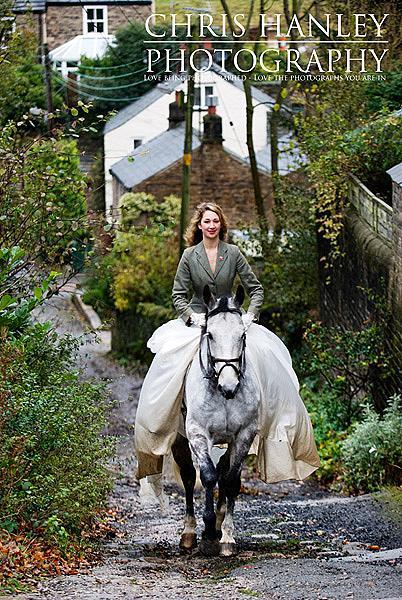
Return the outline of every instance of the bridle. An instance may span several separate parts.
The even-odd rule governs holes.
[[[199,348],[199,359],[200,365],[204,378],[209,380],[216,386],[222,372],[225,367],[231,367],[235,372],[239,380],[235,389],[234,394],[238,391],[241,379],[244,379],[245,367],[246,331],[242,335],[242,348],[239,356],[235,358],[221,358],[213,356],[210,347],[210,334],[207,330],[208,319],[217,314],[225,312],[235,313],[241,316],[242,312],[237,308],[225,308],[223,309],[218,306],[206,314],[206,322],[201,331],[201,336]],[[206,340],[207,360],[207,364],[205,368],[202,358],[202,343],[204,339]],[[224,363],[217,372],[216,368],[216,363]]]

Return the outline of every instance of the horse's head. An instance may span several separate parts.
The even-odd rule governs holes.
[[[210,290],[209,286],[204,287],[204,301],[207,307],[206,326],[204,336],[206,340],[207,356],[207,364],[202,366],[205,371],[205,375],[214,383],[225,398],[229,399],[234,397],[239,387],[241,379],[244,375],[245,359],[245,333],[240,310],[244,300],[244,290],[242,286],[238,286],[235,297],[222,297],[216,300]]]

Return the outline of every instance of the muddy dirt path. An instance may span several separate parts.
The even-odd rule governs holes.
[[[275,600],[338,599],[387,600],[402,598],[401,569],[401,531],[374,496],[347,498],[334,495],[318,487],[313,479],[305,483],[288,482],[267,486],[249,477],[238,500],[235,513],[239,553],[235,558],[204,558],[195,551],[192,555],[179,555],[178,544],[184,506],[182,491],[172,484],[168,486],[171,507],[165,516],[155,507],[144,510],[139,501],[133,450],[133,425],[141,378],[136,373],[122,367],[108,357],[109,337],[104,333],[100,344],[89,342],[80,349],[79,361],[85,370],[85,377],[107,380],[110,393],[117,403],[110,419],[110,432],[118,437],[117,454],[113,467],[120,475],[109,503],[118,534],[102,544],[102,562],[88,572],[42,581],[33,593],[15,596],[24,600],[43,598],[51,600],[89,600],[157,598],[170,600],[219,598],[227,600],[251,597]],[[52,319],[60,332],[67,331],[79,337],[87,328],[72,305],[69,288],[52,302],[41,315],[40,319]],[[201,532],[201,501],[198,493],[197,521]],[[369,546],[381,547],[377,551]]]

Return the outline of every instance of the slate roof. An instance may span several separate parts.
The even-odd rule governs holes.
[[[244,91],[243,82],[237,78],[227,78],[228,75],[232,75],[230,72],[226,71],[216,63],[213,63],[211,69],[213,71],[221,76],[237,88],[242,91]],[[264,103],[275,104],[275,99],[271,96],[262,91],[255,86],[251,86],[252,94],[252,98],[258,102]]]
[[[401,186],[402,186],[402,162],[387,170],[387,172],[391,177],[394,182]]]
[[[46,0],[15,0],[13,7],[13,12],[22,12],[31,11],[34,13],[41,13],[46,11]]]
[[[156,101],[165,93],[172,93],[181,82],[185,80],[185,73],[179,80],[168,80],[158,85],[139,99],[121,110],[113,117],[107,123],[104,128],[104,134],[108,133],[119,127],[134,117]],[[271,105],[275,104],[275,99],[252,85],[252,96],[257,102]],[[235,79],[226,79],[224,75],[231,75],[229,72],[225,71],[218,65],[214,63],[210,69],[218,74],[243,92],[243,85],[242,81]]]
[[[124,158],[113,165],[109,172],[113,175],[122,183],[125,188],[130,189],[157,173],[166,169],[182,158],[185,127],[184,122],[173,129],[167,130],[158,136],[136,148],[129,156]],[[201,142],[197,136],[193,133],[193,151],[201,146]]]
[[[105,134],[119,127],[134,117],[165,94],[169,94],[174,91],[178,84],[178,81],[167,81],[159,84],[141,97],[140,99],[122,109],[113,117],[107,122],[104,128],[104,134]],[[182,79],[184,80],[184,75]]]
[[[135,149],[130,155],[131,159],[126,157],[113,165],[110,170],[110,173],[117,178],[126,189],[131,189],[150,177],[168,168],[181,159],[183,155],[185,125],[184,122],[173,129],[168,130],[144,144]],[[223,147],[224,151],[242,164],[249,165],[248,157],[245,158]],[[195,131],[193,131],[193,150],[198,149],[201,145],[201,141]],[[269,173],[270,169],[262,161],[257,163],[259,171]]]
[[[48,5],[83,5],[83,0],[14,0],[13,12],[17,13],[31,11],[34,13],[45,12]],[[106,0],[101,2],[104,5],[113,5],[115,4],[120,5],[124,4],[137,5],[151,5],[152,0]],[[99,4],[99,1],[95,0],[85,0],[85,5],[95,4]]]

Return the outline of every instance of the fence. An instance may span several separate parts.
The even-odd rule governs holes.
[[[349,200],[363,220],[389,245],[393,243],[393,209],[383,201],[375,196],[359,179],[351,174],[349,182]]]

